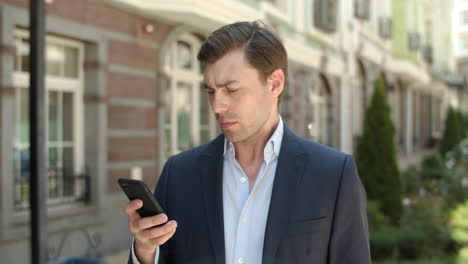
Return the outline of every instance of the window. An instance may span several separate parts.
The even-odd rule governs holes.
[[[425,35],[427,45],[432,43],[432,39],[433,23],[431,20],[427,20],[425,24]]]
[[[468,25],[468,12],[463,12],[465,13],[461,13],[460,16],[460,24],[463,25]]]
[[[353,100],[354,106],[353,111],[353,115],[355,118],[354,124],[356,125],[355,133],[360,136],[362,134],[364,122],[366,107],[367,109],[367,87],[366,83],[367,77],[363,62],[359,60],[357,62],[357,67],[359,75],[358,82],[356,86],[356,90],[352,92],[353,96]]]
[[[436,97],[432,97],[432,134],[435,138],[440,139],[441,133],[441,101],[440,99]]]
[[[292,121],[294,108],[293,110],[293,95],[292,91],[293,87],[293,83],[288,77],[288,83],[289,84],[285,85],[279,107],[280,113],[282,117],[284,123],[291,128],[292,127],[293,127]]]
[[[82,99],[83,87],[83,53],[84,47],[82,43],[55,37],[46,37],[46,77],[45,84],[47,92],[46,103],[48,116],[47,120],[48,174],[48,204],[50,205],[86,199],[86,183],[87,177],[83,175],[84,171],[83,158],[83,103]],[[15,101],[15,135],[13,145],[14,179],[14,205],[17,210],[29,207],[29,164],[30,160],[29,147],[29,39],[27,32],[18,30],[15,35],[16,54],[13,79],[14,84],[17,90]]]
[[[464,37],[460,39],[460,43],[459,44],[461,49],[464,50],[468,50],[468,37]]]
[[[370,16],[370,10],[371,4],[370,0],[355,0],[354,3],[354,15],[359,19],[365,20],[369,20]]]
[[[399,143],[401,147],[402,151],[404,148],[404,144],[406,140],[406,135],[407,119],[408,115],[407,113],[408,109],[407,106],[409,102],[408,101],[407,88],[403,87],[403,85],[400,80],[399,82],[398,80],[399,86],[399,109],[400,117],[399,119],[400,121],[398,133],[399,133]]]
[[[281,8],[282,9],[287,7],[287,3],[286,0],[266,0],[266,2],[268,2],[277,7],[277,8]]]
[[[413,108],[412,106],[413,134],[413,146],[418,147],[421,139],[420,136],[421,121],[420,118],[421,114],[420,113],[420,93],[415,91],[413,93],[412,102]]]
[[[306,123],[306,135],[309,139],[325,144],[330,144],[329,139],[329,111],[328,107],[329,101],[329,95],[327,87],[325,82],[320,76],[316,76],[313,81],[312,86],[308,89],[307,99],[308,103],[305,115]]]
[[[338,5],[337,0],[315,0],[312,11],[314,20],[313,19],[314,26],[324,31],[329,32],[335,32],[337,28],[337,19]]]
[[[196,55],[200,46],[200,41],[194,36],[190,34],[181,34],[170,46],[170,51],[167,55],[166,65],[169,75],[168,85],[163,90],[163,99],[166,107],[163,111],[163,131],[164,139],[161,143],[163,159],[166,159],[175,154],[197,146],[202,143],[206,143],[216,135],[216,129],[214,115],[211,114],[207,94],[201,88],[201,83],[203,79],[201,67],[196,58]]]
[[[414,0],[409,0],[407,1],[406,2],[406,10],[407,26],[408,32],[412,32],[416,30],[416,23],[415,19],[416,13],[415,11],[416,9]]]

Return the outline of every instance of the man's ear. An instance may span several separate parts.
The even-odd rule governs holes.
[[[283,72],[282,69],[275,69],[270,75],[268,78],[270,83],[270,90],[274,96],[278,97],[282,92],[284,88],[284,79],[285,77]]]

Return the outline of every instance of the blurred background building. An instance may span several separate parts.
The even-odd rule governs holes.
[[[456,6],[453,8],[452,19],[452,24],[453,30],[452,35],[454,68],[455,76],[452,76],[452,80],[458,85],[460,91],[465,91],[468,87],[468,17],[468,1],[464,0],[456,0],[454,4]],[[460,104],[460,108],[468,111],[468,97],[466,96],[466,92],[459,92]]]
[[[468,74],[468,1],[458,0],[455,3],[455,7],[453,11],[453,39],[454,55],[456,70],[459,74]]]
[[[220,132],[208,105],[206,94],[201,91],[202,71],[196,59],[198,48],[211,31],[225,24],[237,21],[261,19],[278,34],[286,46],[289,57],[289,77],[281,108],[281,114],[287,126],[300,135],[352,154],[362,130],[365,110],[373,93],[374,81],[383,76],[396,129],[401,167],[417,161],[423,154],[433,151],[441,135],[448,106],[460,107],[460,74],[468,74],[468,1],[422,0],[190,0],[47,0],[46,86],[48,93],[49,200],[48,204],[50,257],[77,255],[109,256],[128,249],[131,242],[123,207],[127,199],[117,187],[117,178],[124,177],[142,179],[155,187],[162,165],[169,156],[208,141]],[[0,0],[0,83],[0,165],[0,255],[4,263],[27,263],[29,259],[29,229],[28,194],[29,190],[28,79],[29,56],[28,37],[28,0]],[[458,13],[451,20],[453,9]]]

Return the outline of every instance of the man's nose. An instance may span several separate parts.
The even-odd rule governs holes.
[[[212,109],[215,114],[221,114],[227,111],[228,109],[228,104],[226,95],[219,89],[214,92],[212,99]]]

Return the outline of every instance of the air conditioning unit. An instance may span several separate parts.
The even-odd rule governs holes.
[[[315,26],[320,29],[327,32],[335,32],[337,27],[337,0],[315,0],[313,5],[314,23]]]
[[[427,45],[423,47],[423,57],[426,62],[430,64],[434,63],[433,62],[433,49],[431,45]]]
[[[420,48],[420,44],[421,38],[419,33],[411,32],[413,33],[409,33],[408,37],[409,41],[409,49],[414,51],[419,49]]]
[[[392,19],[387,17],[381,17],[379,20],[379,34],[381,38],[386,39],[390,39],[392,36],[393,29],[392,26]]]
[[[369,20],[370,16],[370,4],[371,6],[370,0],[354,0],[354,9],[355,17],[362,20]]]

